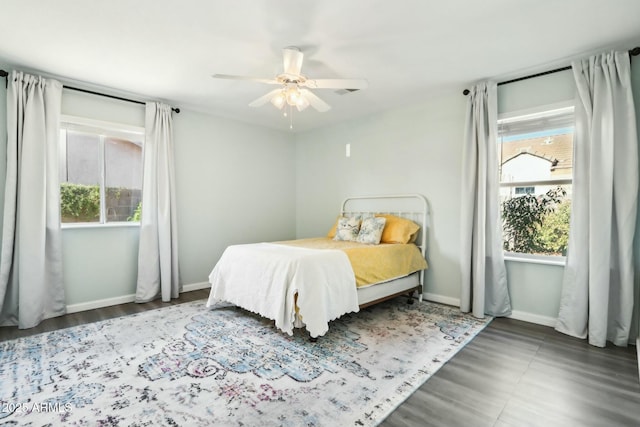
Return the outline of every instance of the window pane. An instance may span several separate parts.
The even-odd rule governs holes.
[[[100,176],[101,172],[100,159],[100,137],[96,135],[82,132],[67,130],[62,139],[60,172],[61,190],[61,219],[63,223],[74,222],[100,222]]]
[[[500,187],[500,198],[503,222],[503,244],[505,251],[535,254],[556,255],[565,255],[567,249],[571,203],[573,154],[573,129],[570,125],[573,115],[564,113],[563,117],[539,115],[535,120],[528,116],[519,124],[517,119],[510,119],[508,128],[499,123]]]
[[[111,138],[105,138],[105,151],[106,189],[105,193],[106,217],[106,222],[117,222],[134,220],[134,214],[141,200],[142,182],[142,144],[123,139]]]

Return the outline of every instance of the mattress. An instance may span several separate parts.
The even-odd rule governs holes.
[[[418,247],[414,243],[404,244],[382,244],[376,245],[366,244],[350,241],[336,241],[327,237],[312,238],[275,242],[277,244],[315,249],[337,249],[343,251],[348,257],[354,273],[357,287],[361,288],[396,279],[427,268],[427,263]]]

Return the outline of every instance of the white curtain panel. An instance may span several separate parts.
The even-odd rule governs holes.
[[[559,314],[556,329],[571,336],[588,339],[590,344],[604,348],[607,340],[624,347],[628,344],[634,301],[633,239],[636,221],[638,182],[638,158],[636,120],[630,77],[630,62],[627,52],[611,52],[571,63],[577,86],[573,197],[568,249]]]
[[[44,319],[64,314],[66,309],[62,275],[62,269],[59,191],[59,131],[62,85],[57,81],[13,71],[8,77],[7,98],[7,160],[2,241],[2,251],[0,259],[0,325],[16,325],[20,328],[33,328]]]
[[[143,149],[143,180],[140,235],[139,242],[138,271],[136,302],[145,302],[161,297],[164,302],[178,297],[181,290],[179,281],[177,225],[176,215],[172,115],[171,106],[150,102],[146,104],[145,131],[145,143]]]
[[[461,229],[461,268],[462,272],[461,295],[461,310],[480,318],[487,314],[494,316],[507,316],[511,314],[511,305],[507,285],[507,278],[502,245],[502,229],[499,205],[499,187],[497,143],[497,86],[493,81],[475,85],[470,91],[467,107],[467,114],[463,155],[462,178]]]

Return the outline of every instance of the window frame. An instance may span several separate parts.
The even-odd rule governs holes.
[[[100,137],[99,144],[100,162],[100,218],[98,222],[62,222],[62,217],[60,221],[61,228],[98,228],[129,227],[140,227],[140,221],[112,221],[108,222],[106,216],[106,168],[105,139],[110,137],[124,139],[131,141],[140,142],[142,148],[144,146],[145,134],[145,128],[138,126],[120,123],[105,121],[73,115],[61,115],[60,122],[60,138],[62,135],[62,131],[70,130],[95,134]],[[61,144],[59,148],[59,165],[62,166],[66,160],[66,153],[67,147]]]
[[[563,112],[575,114],[575,105],[574,101],[567,101],[557,103],[538,106],[533,108],[498,114],[497,123],[496,143],[501,144],[500,137],[500,124],[507,122],[514,122],[528,116],[532,117],[539,116],[543,117],[551,112],[556,111],[560,114]],[[558,255],[548,255],[503,251],[505,261],[519,262],[550,265],[563,266],[566,264],[566,256]],[[498,162],[499,167],[497,171],[498,175],[498,185],[499,189],[506,187],[522,187],[573,184],[574,177],[572,172],[572,178],[555,178],[540,180],[536,180],[512,182],[501,182],[501,157]]]

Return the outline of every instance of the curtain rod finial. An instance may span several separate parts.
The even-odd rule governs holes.
[[[0,70],[0,77],[7,77],[9,73],[8,72],[4,70]]]
[[[631,56],[636,56],[640,55],[640,47],[636,47],[632,49],[629,52]]]
[[[470,93],[469,89],[464,89],[463,91],[463,95],[465,95],[465,96],[469,94]]]

